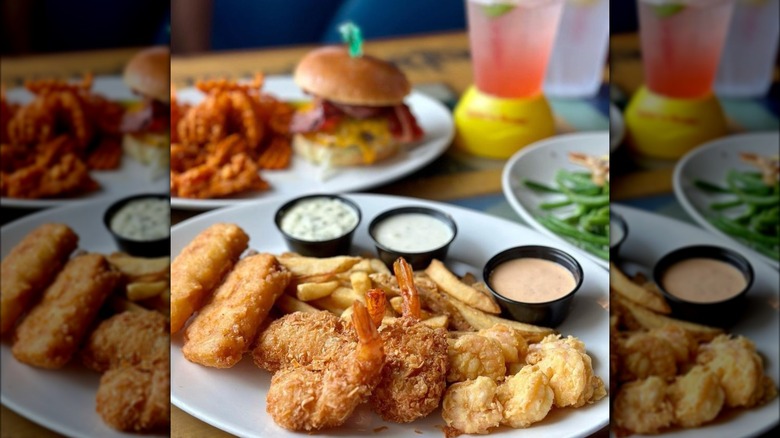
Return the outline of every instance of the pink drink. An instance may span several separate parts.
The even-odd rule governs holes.
[[[711,93],[735,0],[638,0],[642,52],[646,82],[651,91],[673,98],[698,98]]]
[[[535,96],[541,93],[547,67],[562,10],[563,0],[467,0],[470,44],[476,86],[481,92],[503,98],[526,98]]]

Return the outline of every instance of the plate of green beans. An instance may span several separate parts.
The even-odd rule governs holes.
[[[526,223],[543,233],[576,246],[604,267],[608,267],[609,255],[609,161],[610,141],[608,132],[590,132],[557,136],[537,142],[522,149],[509,159],[503,170],[502,187],[508,202]]]
[[[681,159],[676,166],[673,179],[675,196],[688,214],[701,226],[715,233],[731,238],[748,250],[759,254],[763,259],[776,268],[780,267],[780,181],[778,177],[778,153],[780,146],[780,132],[769,132],[730,136],[706,144],[694,150]]]

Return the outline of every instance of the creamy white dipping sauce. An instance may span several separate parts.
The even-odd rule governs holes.
[[[170,235],[170,205],[168,199],[152,198],[145,198],[131,201],[119,209],[112,217],[110,223],[111,230],[124,238],[141,241],[150,241],[165,238]]]
[[[624,230],[622,226],[618,223],[614,221],[610,220],[609,229],[609,237],[610,247],[613,247],[619,243],[623,239],[624,235]]]
[[[453,230],[445,223],[431,215],[420,213],[405,213],[389,217],[378,224],[374,229],[374,236],[377,242],[389,249],[402,252],[419,253],[437,249],[447,244],[453,237]]]
[[[352,207],[338,199],[323,197],[317,197],[303,200],[298,202],[284,214],[280,224],[282,230],[289,235],[300,240],[309,241],[322,241],[331,240],[342,236],[354,229],[358,222],[358,214]]]

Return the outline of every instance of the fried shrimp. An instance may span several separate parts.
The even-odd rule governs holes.
[[[696,365],[686,375],[677,377],[668,389],[668,397],[674,408],[675,423],[684,427],[697,427],[714,419],[723,407],[725,398],[724,392],[720,385],[717,375],[700,365]]]
[[[400,423],[407,423],[428,415],[437,408],[445,389],[448,364],[448,347],[446,331],[442,329],[434,329],[420,323],[420,303],[414,282],[412,268],[404,259],[400,258],[393,265],[403,299],[403,316],[380,328],[380,334],[385,346],[387,361],[382,371],[381,381],[371,396],[370,401],[373,410],[385,420]]]
[[[703,365],[716,374],[725,392],[725,404],[729,407],[750,407],[754,406],[764,399],[763,370],[763,362],[756,352],[754,344],[745,337],[739,336],[732,338],[727,335],[720,335],[707,344],[700,345],[696,363]]]
[[[449,369],[447,376],[447,382],[458,382],[475,379],[480,376],[488,377],[494,380],[498,380],[504,377],[506,373],[506,366],[501,346],[496,340],[475,334],[467,334],[454,339],[448,339],[448,349]]]
[[[442,404],[442,416],[448,426],[464,433],[473,434],[487,434],[491,428],[498,427],[503,418],[503,408],[497,397],[498,388],[495,382],[487,377],[480,376],[475,379],[453,384],[446,391]]]
[[[327,361],[333,360],[353,344],[358,342],[350,323],[327,311],[312,313],[296,312],[285,316],[271,323],[260,335],[256,346],[253,351],[253,358],[256,365],[273,373],[294,364],[305,366],[316,360]]]
[[[657,376],[667,379],[673,378],[677,373],[677,363],[674,349],[669,342],[648,332],[633,332],[627,338],[618,340],[618,351],[621,358],[620,375],[620,381],[630,381],[646,378],[650,376]]]
[[[495,340],[501,348],[505,363],[510,364],[522,363],[525,359],[528,348],[528,344],[524,337],[516,330],[502,323],[499,323],[487,329],[478,330],[479,335]]]
[[[674,408],[671,402],[666,398],[667,384],[660,377],[652,376],[645,379],[627,383],[621,387],[617,394],[613,411],[612,420],[620,433],[654,434],[671,425],[674,420]]]
[[[536,366],[526,366],[516,374],[510,377],[498,387],[497,396],[499,401],[503,408],[503,416],[502,423],[514,428],[524,428],[545,418],[551,409],[554,401],[554,393],[547,375]]]
[[[382,341],[364,305],[356,300],[353,304],[353,314],[352,319],[359,342],[349,351],[343,351],[341,356],[325,360],[317,360],[306,366],[295,366],[279,371],[273,376],[267,397],[267,411],[277,424],[287,429],[297,431],[307,431],[338,426],[344,423],[358,405],[365,401],[379,381],[385,358]]]
[[[528,364],[537,365],[541,371],[547,375],[555,395],[555,407],[579,407],[600,399],[607,395],[602,379],[594,375],[591,358],[586,352],[584,344],[578,339],[570,336],[561,340],[560,335],[548,335],[539,344],[530,344],[527,359]]]

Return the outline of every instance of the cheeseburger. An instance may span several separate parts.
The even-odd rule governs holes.
[[[169,164],[170,122],[170,52],[168,47],[159,46],[142,50],[131,59],[124,69],[123,80],[134,93],[141,97],[141,101],[128,109],[122,121],[121,130],[123,134],[123,151],[144,164],[152,164],[161,169],[167,169]]]
[[[409,94],[411,87],[403,72],[390,63],[368,55],[352,58],[345,47],[324,47],[312,51],[301,60],[294,73],[294,81],[307,93],[314,97],[313,102],[297,111],[292,119],[293,147],[296,153],[315,163],[323,163],[333,166],[369,165],[392,156],[398,151],[400,145],[420,140],[423,133],[409,109],[402,101]]]

